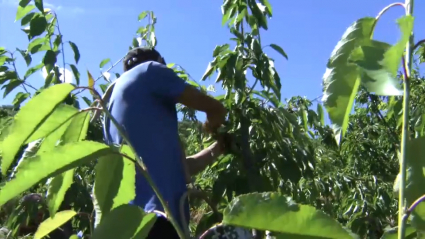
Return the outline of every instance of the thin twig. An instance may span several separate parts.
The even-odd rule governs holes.
[[[419,41],[413,46],[412,51],[412,52],[416,50],[416,48],[418,48],[421,44],[425,44],[425,39],[423,39]]]
[[[403,216],[403,221],[406,222],[407,222],[407,220],[411,214],[420,203],[425,201],[425,194],[424,194],[411,204],[411,205],[408,209]]]
[[[104,72],[94,81],[95,83],[102,78],[104,73],[107,72],[109,73],[110,69],[111,70],[119,63],[125,58],[125,56],[123,57],[119,60],[116,62],[109,68]],[[85,89],[89,89],[88,88],[84,88],[79,91],[80,92],[75,93],[75,95],[77,95],[84,91]],[[81,86],[80,88],[82,88]]]

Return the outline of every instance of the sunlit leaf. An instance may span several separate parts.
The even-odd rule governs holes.
[[[388,96],[395,95],[402,95],[402,91],[401,86],[398,79],[390,72],[388,68],[383,65],[384,57],[385,52],[392,47],[388,44],[383,42],[375,41],[370,41],[365,43],[353,50],[349,58],[349,62],[353,62],[359,66],[359,71],[362,85],[364,85],[369,92],[374,93],[378,95],[384,95]]]
[[[224,224],[270,231],[288,234],[288,235],[310,236],[333,239],[353,239],[353,236],[346,230],[334,219],[322,212],[311,206],[297,204],[290,199],[275,193],[253,193],[244,195],[237,197],[228,205],[223,214],[224,215],[223,222]]]
[[[360,79],[356,65],[350,64],[348,63],[348,59],[352,51],[358,46],[365,41],[370,41],[370,37],[372,32],[372,28],[376,20],[369,17],[360,19],[355,22],[347,29],[342,38],[335,47],[327,64],[327,69],[323,77],[323,101],[332,122],[338,144],[347,130],[349,115],[353,105],[356,94],[360,85]]]
[[[100,158],[95,168],[95,178],[94,193],[102,218],[110,212],[111,210],[129,202],[135,198],[135,166],[133,162],[124,158],[118,153],[104,156],[105,157]],[[135,159],[135,158],[128,146],[124,145],[120,152],[127,155],[131,158]]]
[[[73,182],[74,173],[74,169],[72,169],[54,177],[51,181],[48,188],[47,199],[50,215],[55,215],[65,197],[67,191]],[[68,143],[77,142],[85,139],[87,134],[88,126],[90,120],[90,116],[89,112],[81,112],[73,118],[71,122],[63,134],[61,138],[61,144],[63,145]]]
[[[0,206],[4,205],[8,201],[31,187],[39,182],[43,179],[51,177],[60,174],[78,166],[99,158],[107,154],[113,153],[108,145],[90,141],[84,141],[82,142],[72,143],[56,147],[50,151],[40,153],[28,160],[24,161],[20,166],[16,174],[15,178],[7,182],[2,188],[0,192]]]
[[[21,146],[33,133],[39,126],[40,123],[44,121],[57,105],[63,101],[74,88],[71,84],[59,84],[46,89],[38,95],[33,98],[26,104],[22,107],[15,117],[12,132],[2,143],[2,173],[5,174]]]
[[[62,211],[55,214],[53,218],[48,218],[39,225],[35,234],[34,235],[34,239],[41,239],[46,236],[57,228],[61,226],[78,214],[75,211],[71,210],[65,210],[67,211]]]
[[[156,220],[156,214],[152,213],[146,214],[143,209],[134,205],[125,204],[116,208],[109,213],[96,228],[93,233],[92,239],[97,239],[112,238],[117,239],[140,238],[146,238],[149,232]]]

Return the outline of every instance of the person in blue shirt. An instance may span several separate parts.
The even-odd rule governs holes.
[[[185,157],[179,137],[176,104],[180,103],[190,108],[207,113],[205,127],[210,132],[215,132],[224,123],[227,112],[224,106],[217,100],[203,93],[183,80],[171,69],[167,67],[164,59],[155,49],[143,48],[136,48],[129,51],[124,60],[124,72],[116,81],[109,102],[109,110],[113,116],[124,129],[130,142],[134,147],[137,153],[143,160],[147,167],[148,171],[168,205],[172,214],[178,221],[181,227],[187,227],[189,220],[189,207],[186,199],[184,214],[185,221],[181,221],[180,206],[180,199],[187,191],[187,184],[190,176],[195,175],[203,170],[224,152],[224,146],[220,140],[196,155]],[[153,190],[139,170],[136,170],[136,197],[131,203],[141,207],[148,212],[155,210],[164,212],[164,210]],[[175,230],[166,218],[159,216],[148,237],[149,238],[179,238]],[[106,118],[104,122],[104,131],[105,141],[109,144],[122,144],[123,140],[116,128],[110,120]]]

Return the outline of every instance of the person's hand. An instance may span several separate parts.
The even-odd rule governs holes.
[[[204,125],[205,128],[208,133],[216,133],[218,128],[225,122],[225,119],[227,112],[225,108],[222,108],[224,109],[220,112],[214,112],[213,114],[209,114],[207,115],[207,119]]]
[[[227,154],[232,152],[232,145],[234,141],[233,137],[234,136],[228,133],[221,133],[223,134],[218,134],[217,139],[217,144],[219,148],[220,154]]]

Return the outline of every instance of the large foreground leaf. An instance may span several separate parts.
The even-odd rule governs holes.
[[[41,223],[36,232],[34,235],[34,239],[41,239],[46,236],[57,228],[64,224],[77,214],[75,211],[71,210],[65,210],[67,211],[62,211],[55,214],[53,218],[47,218],[46,220]]]
[[[366,87],[369,92],[379,95],[391,96],[402,95],[402,91],[401,86],[396,75],[392,75],[388,68],[381,64],[384,60],[384,54],[392,47],[388,44],[383,42],[375,41],[371,40],[371,41],[364,44],[355,49],[350,56],[349,61],[355,63],[359,67],[359,71],[362,85]]]
[[[295,204],[291,199],[275,193],[253,193],[240,196],[234,199],[225,210],[223,222],[225,224],[262,230],[267,230],[280,233],[289,234],[296,236],[295,238],[308,238],[351,239],[353,238],[348,231],[343,228],[339,223],[327,215],[311,206]]]
[[[54,86],[53,86],[46,89],[25,104],[15,116],[14,124],[12,126],[11,132],[2,143],[1,150],[2,148],[2,164],[1,170],[4,175],[13,161],[21,146],[34,132],[55,108],[59,104],[60,104],[75,87],[70,84],[59,84]]]
[[[73,182],[74,173],[74,169],[71,169],[63,173],[54,177],[51,181],[49,185],[47,196],[47,200],[49,211],[51,216],[54,216],[57,211],[62,203],[64,199],[66,192]],[[61,138],[61,145],[69,143],[82,141],[86,138],[90,117],[89,112],[81,112],[74,117],[69,125],[66,129]]]
[[[113,152],[109,146],[96,142],[87,141],[83,142],[72,143],[57,147],[53,150],[41,153],[35,157],[29,158],[20,166],[15,178],[5,184],[0,192],[0,206],[4,205],[9,200],[33,186],[43,179],[54,176],[74,168],[79,165],[84,164],[105,155]]]
[[[347,29],[342,38],[335,47],[327,64],[327,69],[323,77],[323,99],[322,99],[331,119],[338,144],[344,135],[348,125],[349,114],[352,108],[360,83],[360,79],[356,65],[348,63],[348,58],[353,50],[364,42],[369,41],[372,31],[372,27],[376,20],[369,17],[360,19],[355,22]]]
[[[406,193],[406,201],[408,207],[420,197],[425,194],[425,173],[425,137],[420,138],[416,138],[408,141],[406,150],[407,150],[406,158],[407,162]],[[411,216],[413,218],[412,225],[416,228],[422,231],[425,231],[425,202],[420,202],[413,212]],[[400,183],[400,175],[398,175],[394,186],[395,192],[398,194]]]
[[[141,239],[146,238],[156,219],[156,214],[152,213],[146,214],[143,209],[137,206],[133,205],[126,204],[120,206],[116,208],[106,215],[100,224],[95,228],[92,239],[103,239],[107,238],[122,239]]]
[[[135,166],[133,162],[117,154],[111,154],[100,158],[95,168],[95,176],[94,195],[96,199],[98,209],[96,212],[96,217],[103,217],[109,213],[113,209],[129,202],[135,198]],[[131,151],[127,145],[123,145],[121,152],[126,154],[133,159],[136,158],[132,155]]]

